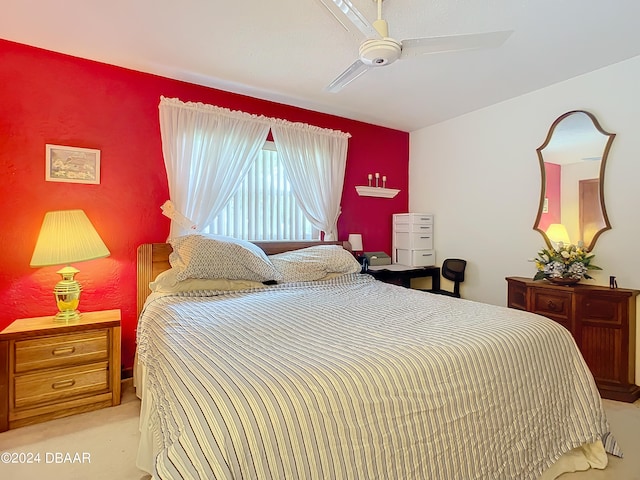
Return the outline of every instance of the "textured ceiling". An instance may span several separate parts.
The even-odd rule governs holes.
[[[112,64],[408,131],[418,129],[558,82],[640,54],[640,0],[384,0],[382,13],[390,25],[390,35],[399,40],[418,37],[514,30],[510,38],[499,48],[420,56],[371,70],[336,94],[323,89],[357,58],[360,39],[344,29],[318,0],[235,1],[203,0],[3,0],[0,21],[0,38]],[[351,0],[354,6],[372,22],[376,16],[376,4],[371,0]]]

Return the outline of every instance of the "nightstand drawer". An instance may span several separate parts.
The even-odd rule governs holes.
[[[15,376],[15,397],[14,402],[15,408],[21,408],[68,398],[75,396],[109,390],[108,367],[108,361],[52,371]]]
[[[44,337],[35,339],[15,341],[15,372],[18,373],[73,364],[92,362],[107,359],[109,350],[109,333],[107,329],[101,329],[69,334]]]

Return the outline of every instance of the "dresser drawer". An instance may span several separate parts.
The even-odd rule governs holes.
[[[58,367],[75,364],[93,362],[107,359],[109,350],[109,329],[99,329],[75,333],[43,337],[35,339],[15,341],[15,373],[21,373],[46,368]]]
[[[432,234],[433,232],[433,224],[426,224],[412,223],[410,224],[396,224],[394,228],[396,232],[414,232]]]
[[[397,263],[410,266],[431,266],[435,265],[435,252],[432,250],[415,250],[397,249]]]
[[[527,305],[527,289],[526,285],[518,283],[513,282],[508,284],[508,307],[526,311],[528,306]]]
[[[108,367],[108,361],[91,364],[66,368],[51,372],[51,371],[27,374],[16,376],[14,380],[14,408],[22,408],[82,395],[90,394],[100,391],[105,391],[109,390]]]
[[[577,307],[583,324],[588,323],[612,326],[617,326],[622,324],[625,317],[623,313],[627,303],[624,299],[612,299],[609,295],[603,294],[593,294],[591,295],[576,295]]]
[[[406,214],[396,214],[393,216],[394,224],[398,226],[402,224],[433,224],[433,214],[408,213]]]
[[[562,292],[545,289],[533,289],[532,293],[533,297],[532,301],[533,305],[532,312],[560,321],[566,326],[570,323],[571,315],[572,294],[569,292]]]
[[[396,235],[396,248],[405,249],[414,249],[433,250],[433,235],[430,233],[420,233],[398,232]]]

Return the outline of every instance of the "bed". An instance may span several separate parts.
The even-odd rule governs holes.
[[[552,479],[566,471],[607,467],[607,453],[622,457],[622,452],[611,434],[595,383],[570,334],[555,322],[530,313],[426,293],[376,281],[367,274],[337,272],[308,281],[306,267],[298,270],[295,253],[313,251],[318,244],[306,242],[255,243],[272,263],[288,273],[269,285],[251,283],[197,287],[176,291],[149,290],[158,277],[174,271],[168,257],[178,251],[176,244],[144,244],[138,250],[138,323],[135,377],[136,390],[142,399],[138,466],[158,479]],[[331,252],[343,249],[335,241]]]

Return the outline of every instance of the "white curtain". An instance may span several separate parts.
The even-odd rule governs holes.
[[[294,123],[282,120],[275,120],[271,128],[275,144],[283,163],[296,199],[301,208],[311,223],[320,230],[325,232],[324,240],[337,240],[337,221],[341,211],[340,203],[342,194],[349,134],[298,123]]]
[[[269,122],[266,118],[199,103],[187,102],[161,97],[159,108],[163,154],[168,178],[170,197],[177,211],[195,223],[198,230],[212,222],[234,194],[265,141],[269,130]],[[172,220],[170,238],[187,233],[184,227]]]

